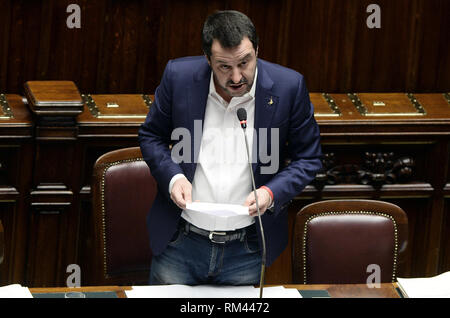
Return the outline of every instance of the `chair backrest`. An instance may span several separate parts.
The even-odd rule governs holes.
[[[151,255],[148,233],[146,226],[146,216],[156,196],[157,185],[142,157],[139,147],[121,149],[109,152],[98,158],[94,166],[92,189],[94,224],[95,249],[93,275],[93,283],[97,285],[129,285],[148,284]]]
[[[388,202],[371,200],[327,200],[313,203],[304,207],[297,213],[295,221],[293,245],[293,283],[312,284],[344,284],[374,282],[369,277],[378,269],[381,278],[380,283],[391,282],[395,281],[399,255],[405,250],[407,243],[408,221],[406,213],[398,206]]]

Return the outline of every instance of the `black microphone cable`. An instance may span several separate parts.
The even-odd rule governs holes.
[[[265,240],[264,231],[262,223],[258,200],[256,190],[252,165],[250,157],[250,152],[247,137],[245,133],[245,130],[247,126],[247,111],[243,108],[239,108],[237,111],[237,115],[241,125],[243,129],[246,146],[248,158],[248,162],[252,181],[252,184],[258,216],[260,228],[262,243],[262,257],[261,264],[260,287],[259,285],[260,293],[260,299],[263,295],[263,289],[265,272],[266,258],[266,247]]]

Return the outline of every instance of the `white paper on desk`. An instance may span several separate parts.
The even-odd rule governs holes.
[[[197,286],[177,285],[153,285],[151,286],[132,286],[133,289],[125,291],[127,297],[130,298],[259,298],[259,288],[251,286],[223,286],[201,285]],[[276,286],[274,287],[265,287],[263,291],[263,298],[301,298],[300,294],[296,289],[286,288],[282,286]]]
[[[31,293],[27,287],[23,287],[19,284],[11,284],[13,285],[9,285],[1,287],[0,288],[0,298],[33,298],[32,294]]]
[[[432,277],[420,278],[397,278],[397,282],[401,290],[410,298],[450,298],[450,271]]]

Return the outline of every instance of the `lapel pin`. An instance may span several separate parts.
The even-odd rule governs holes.
[[[268,103],[269,107],[270,106],[274,103],[271,95],[269,102]]]

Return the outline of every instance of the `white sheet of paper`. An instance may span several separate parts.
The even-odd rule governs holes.
[[[421,278],[396,278],[402,290],[406,293],[409,298],[450,298],[450,271],[449,271],[433,277]]]
[[[177,285],[157,285],[155,286],[132,286],[133,289],[125,291],[127,297],[130,298],[259,298],[259,288],[252,286],[223,286],[201,285],[197,286]],[[300,294],[296,289],[286,288],[282,286],[276,286],[274,287],[265,287],[263,291],[263,298],[302,298]]]
[[[11,284],[13,285],[9,285],[0,287],[0,298],[33,298],[32,294],[31,293],[27,287],[23,287],[19,284]]]
[[[248,207],[242,205],[230,204],[209,203],[201,202],[186,203],[186,209],[189,210],[199,212],[216,216],[222,216],[226,217],[240,215],[249,215]]]
[[[186,204],[186,211],[192,218],[196,220],[196,226],[206,229],[213,228],[217,230],[231,230],[248,225],[248,218],[251,218],[249,214],[248,207],[241,205],[231,204],[207,203],[203,202],[195,202]]]

